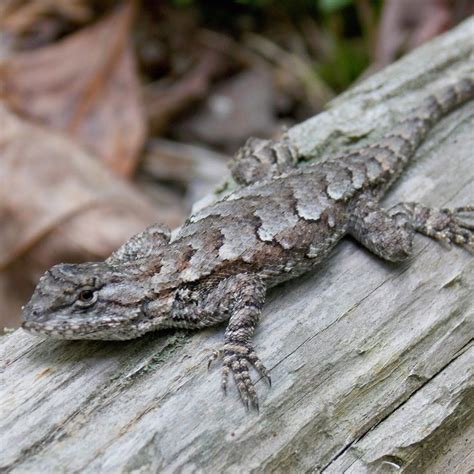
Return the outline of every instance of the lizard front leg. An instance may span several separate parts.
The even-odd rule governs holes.
[[[460,214],[474,211],[474,207],[470,206],[452,209],[438,209],[430,208],[414,203],[401,203],[386,211],[374,200],[364,197],[354,207],[349,224],[348,233],[374,253],[384,259],[391,261],[402,261],[411,255],[414,235],[418,232],[435,239],[464,246],[470,249],[474,249],[474,226],[460,218]]]
[[[232,374],[241,398],[246,407],[252,406],[258,409],[258,401],[257,394],[249,373],[249,366],[253,366],[270,384],[270,379],[268,371],[257,356],[252,344],[252,338],[256,328],[264,302],[266,287],[259,276],[247,273],[233,276],[226,279],[220,287],[219,295],[221,308],[227,308],[230,315],[229,322],[225,332],[224,344],[222,349],[223,355],[222,388],[226,393],[229,374]],[[209,361],[209,366],[218,356],[214,352]],[[225,289],[224,293],[220,292]]]

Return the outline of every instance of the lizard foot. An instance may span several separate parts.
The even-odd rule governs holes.
[[[422,222],[416,221],[418,231],[428,236],[438,240],[443,241],[449,244],[454,244],[462,246],[471,252],[474,251],[474,224],[468,222],[459,215],[461,214],[474,213],[474,206],[465,206],[452,209],[425,209]]]
[[[229,373],[232,373],[237,388],[242,401],[247,409],[251,406],[258,411],[259,407],[257,394],[249,372],[249,365],[253,366],[261,376],[265,378],[271,387],[271,379],[268,371],[256,354],[255,350],[250,345],[230,343],[226,343],[223,347],[221,351],[214,351],[208,361],[208,366],[221,355],[223,354],[223,364],[221,385],[225,394],[227,389]]]

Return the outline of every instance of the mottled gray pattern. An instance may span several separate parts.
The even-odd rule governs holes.
[[[42,277],[32,298],[24,310],[24,329],[66,339],[124,339],[136,337],[148,331],[169,327],[203,328],[229,319],[223,349],[223,389],[227,387],[228,374],[232,373],[243,402],[257,407],[257,396],[249,375],[250,364],[269,380],[268,373],[253,349],[251,341],[268,288],[305,272],[321,262],[344,235],[349,234],[380,257],[394,262],[410,256],[414,232],[420,232],[436,239],[474,248],[474,228],[460,217],[462,213],[474,211],[472,207],[453,209],[430,209],[418,204],[401,204],[387,212],[380,208],[378,202],[388,188],[400,174],[434,123],[451,110],[474,96],[474,79],[464,79],[431,95],[403,122],[396,126],[374,144],[325,161],[296,168],[296,151],[286,137],[280,142],[252,139],[236,156],[232,169],[235,180],[245,186],[195,214],[169,240],[169,232],[156,226],[133,238],[103,263],[55,266]]]

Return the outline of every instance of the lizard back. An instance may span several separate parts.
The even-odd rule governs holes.
[[[261,274],[269,287],[303,273],[319,263],[346,233],[348,208],[356,202],[361,192],[368,193],[379,199],[400,174],[433,125],[457,106],[474,96],[474,79],[465,78],[430,95],[405,119],[372,145],[324,161],[306,165],[268,180],[263,180],[235,191],[221,200],[192,215],[174,236],[162,257],[162,268],[153,281],[158,286],[175,285],[177,280],[191,282],[207,277],[217,277],[249,271]]]

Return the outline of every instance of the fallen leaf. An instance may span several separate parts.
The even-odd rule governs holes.
[[[139,85],[135,69],[135,59],[130,43],[130,29],[133,18],[132,3],[126,3],[105,19],[93,26],[84,29],[50,46],[26,52],[20,52],[5,60],[0,70],[0,96],[10,108],[20,115],[52,128],[64,131],[103,160],[120,175],[129,176],[135,169],[139,153],[146,135],[144,114],[141,106]]]
[[[7,34],[20,35],[34,30],[43,19],[51,19],[54,15],[59,16],[71,21],[80,23],[88,20],[92,15],[92,5],[87,5],[86,0],[56,0],[52,1],[36,0],[17,0],[13,1],[5,1],[0,4],[0,29],[6,32]]]

